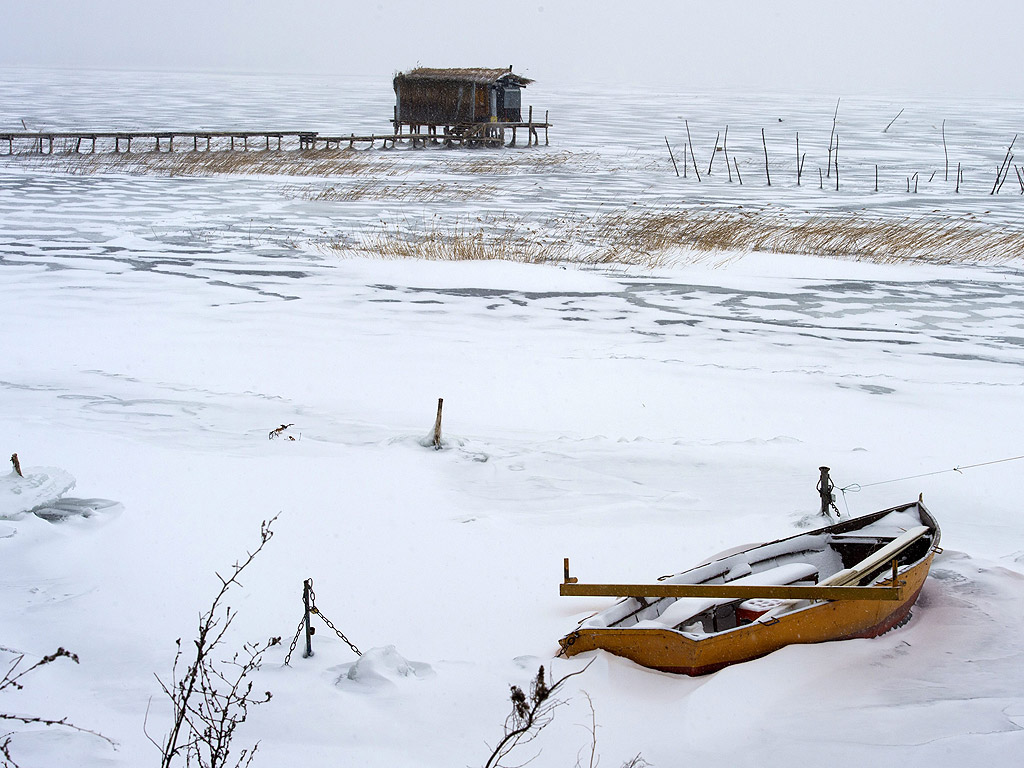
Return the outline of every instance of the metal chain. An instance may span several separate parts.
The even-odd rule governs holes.
[[[315,600],[315,593],[312,586],[312,579],[309,579],[309,589],[310,613],[316,615],[320,616],[330,629],[334,631],[337,635],[357,656],[361,657],[362,653],[357,646],[353,643],[316,607]],[[284,665],[289,665],[290,659],[295,649],[303,628],[305,621],[305,617],[299,619],[300,620],[294,637],[290,645],[288,653],[284,661]]]
[[[304,624],[304,617],[301,617],[295,635],[291,643],[287,654],[284,661],[284,665],[290,666],[290,659],[295,649]]]
[[[322,618],[329,628],[333,630],[343,642],[345,642],[356,655],[361,657],[362,655],[361,651],[324,615],[317,609],[315,607],[311,607],[311,612],[314,612]]]
[[[315,599],[315,593],[312,587],[312,580],[310,580],[310,588],[309,592],[310,600],[310,612],[320,616],[330,629],[334,631],[341,640],[346,643],[351,650],[358,656],[362,656],[361,651],[323,614],[319,610],[316,606]]]

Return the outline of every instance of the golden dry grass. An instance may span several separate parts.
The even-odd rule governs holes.
[[[699,253],[756,251],[821,256],[879,263],[914,262],[947,264],[970,261],[996,263],[1018,258],[1024,251],[1024,231],[998,226],[985,226],[928,218],[873,219],[845,214],[826,216],[821,215],[799,220],[784,216],[749,212],[742,213],[678,211],[619,214],[605,217],[593,224],[593,237],[605,244],[601,258],[620,263],[649,263],[677,248]]]
[[[945,264],[971,262],[1003,263],[1018,258],[1024,251],[1024,232],[1010,229],[921,219],[871,220],[847,215],[821,216],[800,220],[754,212],[739,213],[686,211],[629,213],[558,220],[540,227],[510,215],[478,220],[468,227],[460,223],[434,224],[422,231],[387,230],[353,241],[336,240],[323,243],[324,250],[345,254],[357,253],[387,259],[414,259],[448,261],[484,260],[651,268],[698,263],[719,266],[750,252],[786,253],[882,263],[916,263]]]
[[[192,151],[168,152],[103,152],[94,154],[56,153],[52,155],[24,154],[4,158],[8,162],[16,162],[20,165],[73,175],[88,175],[106,173],[122,173],[134,175],[182,176],[254,175],[312,176],[359,175],[396,176],[407,172],[391,156],[342,150],[310,150]]]
[[[323,188],[309,187],[292,191],[298,198],[314,201],[333,201],[348,202],[364,200],[405,201],[422,202],[459,202],[492,199],[500,192],[500,188],[494,185],[432,182],[411,182],[383,183],[374,179],[365,180],[342,187],[332,186]]]
[[[594,157],[589,153],[578,153],[542,151],[520,151],[510,150],[506,153],[478,155],[475,151],[471,156],[446,157],[442,162],[443,171],[456,174],[483,174],[502,175],[526,172],[545,172],[566,165],[571,161],[584,162]]]
[[[514,227],[498,230],[467,229],[457,224],[449,228],[433,227],[423,232],[403,233],[388,231],[364,237],[354,249],[338,241],[326,243],[325,249],[336,252],[355,252],[384,259],[414,259],[432,261],[473,261],[498,260],[525,263],[556,263],[569,261],[569,250],[565,244],[545,241]]]

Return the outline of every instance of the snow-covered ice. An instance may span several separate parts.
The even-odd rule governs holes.
[[[571,699],[533,746],[543,750],[535,765],[572,766],[589,738],[585,689],[593,701],[603,764],[616,765],[640,752],[654,766],[727,761],[730,765],[1002,765],[1024,748],[1024,538],[1019,461],[947,471],[1023,454],[1024,282],[1019,254],[997,265],[883,265],[759,252],[661,268],[387,261],[338,255],[321,244],[390,227],[509,214],[533,226],[640,202],[649,208],[748,205],[794,213],[831,209],[876,216],[970,217],[983,224],[1019,226],[1022,197],[986,189],[1019,119],[1019,104],[913,102],[891,132],[881,135],[892,105],[844,99],[840,114],[850,185],[840,193],[781,181],[790,150],[772,150],[780,181],[730,186],[718,173],[705,183],[674,177],[662,136],[679,142],[683,115],[706,149],[719,123],[730,122],[730,150],[757,169],[761,120],[801,131],[801,146],[823,155],[835,99],[680,95],[668,115],[637,94],[575,94],[540,82],[529,97],[552,111],[552,147],[506,150],[513,166],[483,177],[465,172],[461,153],[395,151],[385,157],[408,181],[488,185],[484,199],[432,204],[414,200],[316,201],[297,188],[363,183],[353,179],[68,175],[34,164],[0,163],[0,291],[5,320],[0,342],[0,422],[6,450],[51,484],[40,502],[12,502],[12,479],[0,475],[0,656],[34,659],[64,645],[81,663],[53,663],[33,674],[23,691],[0,693],[0,708],[64,717],[117,740],[118,750],[87,734],[28,728],[11,743],[23,765],[139,766],[158,759],[142,728],[159,736],[168,714],[153,674],[168,674],[178,638],[188,639],[219,584],[215,575],[254,546],[261,522],[280,512],[275,535],[234,596],[233,643],[282,635],[255,683],[275,696],[252,714],[236,738],[261,745],[254,765],[450,766],[483,764],[505,721],[510,683],[526,687],[541,663],[561,677],[584,662],[553,658],[559,637],[610,600],[558,597],[564,556],[582,581],[641,582],[690,567],[716,551],[791,534],[816,510],[818,466],[832,466],[843,514],[866,513],[923,496],[943,528],[941,553],[909,624],[877,639],[794,647],[696,680],[661,674],[600,654],[567,692]],[[320,130],[379,130],[392,110],[389,83],[184,76],[99,76],[78,89],[80,73],[6,73],[0,85],[0,114],[41,127],[176,125],[218,127],[305,122]],[[884,159],[892,176],[942,169],[936,128],[942,118],[975,170],[959,196],[936,180],[919,195],[868,193],[869,168]],[[302,579],[314,577],[318,607],[366,653],[362,660],[320,623],[313,658],[281,663],[301,612]],[[71,474],[91,516],[42,517],[24,512],[61,498]],[[423,448],[442,396],[446,451]],[[607,146],[608,131],[638,116],[647,132]],[[514,159],[568,152],[567,162],[516,171]],[[267,440],[268,431],[289,422],[294,440]]]

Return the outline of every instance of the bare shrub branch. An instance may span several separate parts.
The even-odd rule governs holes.
[[[237,614],[226,602],[229,591],[240,584],[239,578],[274,535],[271,527],[277,516],[261,524],[260,544],[242,560],[234,564],[226,577],[216,574],[221,586],[208,609],[200,615],[196,639],[192,641],[188,665],[182,669],[184,651],[180,637],[176,642],[177,649],[169,682],[157,677],[161,689],[172,704],[172,723],[161,744],[146,735],[161,751],[161,768],[183,764],[203,768],[238,768],[250,765],[259,743],[242,749],[233,759],[231,749],[237,727],[245,722],[250,707],[269,702],[271,692],[254,692],[251,676],[260,669],[264,652],[281,642],[280,636],[256,643],[247,643],[228,660],[215,660],[213,652],[224,644],[226,635]]]
[[[18,673],[18,669],[24,659],[23,654],[16,657],[0,680],[0,691],[10,688],[19,691],[25,689],[21,680],[34,671],[61,658],[67,658],[77,664],[79,660],[77,655],[60,646],[56,651],[41,658],[33,664]],[[33,715],[23,715],[0,712],[0,720],[23,725],[41,725],[49,727],[59,727],[94,736],[107,742],[116,749],[115,742],[99,732],[77,726],[65,718],[56,719]],[[0,733],[0,768],[19,768],[18,764],[11,753],[11,745],[16,732]]]
[[[529,695],[518,686],[511,686],[511,695],[512,709],[505,722],[503,737],[494,748],[483,768],[500,768],[502,762],[516,747],[533,741],[546,726],[552,722],[554,710],[567,702],[555,695],[567,680],[585,672],[589,665],[588,665],[549,684],[546,680],[544,666],[540,667],[536,676],[530,684]]]

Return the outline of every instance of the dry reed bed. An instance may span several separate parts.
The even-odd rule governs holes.
[[[370,200],[426,202],[462,202],[476,200],[494,199],[499,193],[501,188],[493,185],[433,182],[401,182],[393,184],[383,183],[376,180],[362,180],[357,183],[344,187],[331,186],[325,188],[307,187],[291,191],[295,196],[303,200],[348,202]]]
[[[705,253],[713,251],[754,251],[822,256],[880,263],[915,262],[945,264],[965,262],[1001,263],[1017,258],[1024,252],[1024,231],[1004,227],[975,225],[928,218],[872,219],[846,214],[816,216],[801,220],[758,213],[702,212],[682,211],[631,213],[606,216],[592,224],[592,237],[607,244],[601,258],[624,263],[642,263],[673,249],[684,249]]]
[[[194,151],[76,154],[64,153],[51,155],[21,154],[4,158],[5,163],[74,175],[88,175],[104,173],[122,173],[134,175],[185,176],[248,175],[315,176],[351,176],[368,175],[393,177],[407,172],[393,157],[358,153],[346,150],[329,151],[319,150],[260,150],[238,151]]]
[[[440,164],[440,170],[446,173],[461,174],[479,174],[506,175],[514,173],[547,172],[567,165],[571,162],[584,163],[590,160],[596,161],[596,156],[591,153],[550,152],[525,150],[521,151],[507,150],[508,154],[464,157],[445,157]]]
[[[819,216],[797,221],[761,213],[691,212],[617,213],[591,219],[560,219],[540,227],[511,216],[484,219],[470,226],[462,223],[432,224],[428,230],[390,230],[362,237],[355,241],[338,239],[321,244],[326,251],[345,254],[354,252],[386,259],[416,259],[438,261],[503,260],[525,263],[637,266],[651,268],[688,263],[720,265],[749,252],[787,253],[881,263],[1002,263],[1017,259],[1024,253],[1024,231],[923,219],[871,220],[847,215]]]

